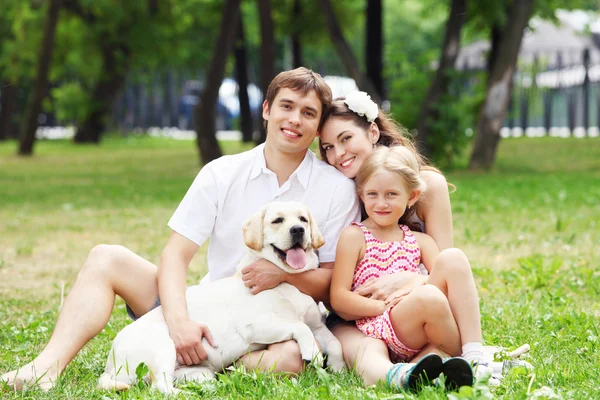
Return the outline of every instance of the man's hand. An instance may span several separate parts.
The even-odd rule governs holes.
[[[428,280],[428,276],[422,275],[418,275],[412,279],[400,288],[395,291],[384,300],[388,307],[392,307],[399,303],[400,301],[417,288],[422,286],[426,284]]]
[[[214,340],[207,325],[193,321],[188,319],[177,324],[175,328],[170,330],[170,335],[176,347],[177,359],[181,365],[194,365],[199,364],[207,358],[207,354],[202,344],[203,336],[211,346],[216,347]]]
[[[246,287],[250,288],[251,293],[255,295],[261,292],[261,291],[271,289],[277,286],[284,281],[286,272],[269,261],[262,259],[247,266],[242,269],[242,278]]]
[[[418,273],[404,271],[371,279],[355,291],[359,294],[359,295],[377,300],[385,301],[393,293],[415,277]]]

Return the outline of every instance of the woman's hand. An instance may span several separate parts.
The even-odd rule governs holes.
[[[397,304],[410,293],[414,290],[426,284],[428,280],[428,276],[423,275],[419,275],[414,277],[404,285],[389,295],[385,300],[385,302],[388,308],[396,305]]]
[[[365,284],[358,288],[355,292],[361,296],[384,301],[396,291],[401,288],[416,277],[421,275],[414,272],[402,271],[397,273],[370,279]]]

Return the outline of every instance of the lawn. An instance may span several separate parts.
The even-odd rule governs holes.
[[[598,316],[600,292],[600,139],[519,138],[501,141],[496,168],[490,173],[474,174],[459,168],[446,175],[458,188],[451,196],[454,214],[455,244],[469,254],[480,290],[485,343],[513,348],[525,343],[532,345],[528,360],[536,367],[535,371],[514,370],[498,388],[479,387],[456,394],[459,398],[486,398],[490,396],[509,399],[544,398],[587,399],[600,397]],[[16,158],[14,142],[0,143],[0,323],[0,372],[5,372],[29,361],[49,338],[64,293],[68,292],[89,250],[98,243],[120,243],[156,264],[169,232],[166,223],[200,168],[194,142],[142,137],[108,138],[101,146],[75,146],[66,141],[38,142],[34,158]],[[182,398],[357,398],[414,398],[411,394],[393,392],[384,387],[363,388],[352,373],[332,375],[313,368],[298,378],[286,379],[238,371],[222,375],[214,384],[202,386],[188,385]],[[85,347],[50,393],[35,391],[16,393],[0,388],[1,399],[34,398],[154,398],[158,396],[142,386],[121,394],[95,390],[96,380],[103,370],[112,337],[128,322],[123,303],[119,301],[108,327]],[[190,283],[196,283],[206,270],[204,245],[190,267]],[[442,390],[429,387],[415,398],[446,399]],[[222,147],[229,153],[240,151],[243,146],[229,142]]]

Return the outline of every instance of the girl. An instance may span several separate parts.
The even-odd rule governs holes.
[[[436,259],[437,279],[442,271],[450,271],[447,282],[441,281],[437,283],[447,295],[454,316],[457,322],[463,345],[462,356],[470,361],[478,361],[477,376],[490,371],[482,366],[484,358],[481,345],[481,336],[477,294],[467,258],[460,250],[452,249],[452,228],[448,186],[443,176],[435,169],[426,165],[416,152],[413,144],[402,135],[404,131],[376,106],[365,93],[355,93],[334,101],[326,114],[320,137],[322,157],[350,178],[354,178],[365,159],[374,151],[375,145],[384,146],[397,145],[407,148],[416,158],[420,168],[419,177],[428,184],[427,196],[413,201],[413,205],[404,216],[405,223],[415,229],[424,231],[427,224],[427,233],[433,238],[439,248],[444,249]],[[366,385],[372,385],[385,378],[392,365],[386,345],[382,341],[365,336],[354,324],[340,322],[328,317],[330,329],[342,343],[347,364],[355,368],[362,377]],[[396,290],[405,284],[411,273],[404,271],[375,278],[357,288],[356,293],[374,300],[385,300]],[[429,345],[415,359],[434,350],[435,345]],[[456,289],[464,284],[468,290],[460,292]],[[430,283],[436,283],[432,276]]]

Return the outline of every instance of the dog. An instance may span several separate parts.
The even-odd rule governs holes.
[[[213,379],[216,373],[221,371],[246,353],[266,348],[268,344],[294,339],[299,345],[302,359],[323,366],[323,354],[315,339],[328,356],[328,367],[336,373],[345,367],[340,343],[324,325],[320,311],[313,299],[290,284],[284,283],[272,289],[252,295],[241,279],[241,269],[259,259],[267,259],[288,273],[301,273],[318,267],[318,259],[315,250],[324,244],[322,236],[307,207],[299,202],[274,202],[265,206],[244,223],[243,234],[248,251],[237,267],[237,273],[231,277],[188,288],[186,294],[187,307],[190,319],[207,324],[217,347],[211,347],[204,338],[202,343],[209,357],[199,365],[190,366],[178,365],[174,343],[170,337],[161,307],[154,309],[120,331],[115,338],[103,373],[99,380],[99,388],[122,391],[137,381],[136,367],[141,363],[145,363],[149,371],[145,378],[150,380],[152,387],[164,393],[176,393],[173,383],[178,379],[202,381]]]

